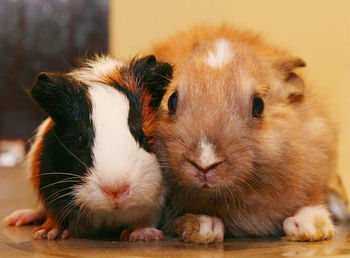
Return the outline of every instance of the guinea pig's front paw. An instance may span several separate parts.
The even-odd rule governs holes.
[[[5,218],[4,217],[3,223],[7,226],[18,226],[32,224],[38,224],[43,219],[44,213],[42,210],[28,209],[20,209],[22,210],[17,210],[13,212]]]
[[[286,218],[283,223],[283,228],[288,240],[295,241],[316,241],[328,239],[333,237],[334,233],[334,226],[330,218],[330,215],[326,208],[322,206],[309,206],[302,208],[297,212],[295,216]]]
[[[140,240],[146,241],[161,240],[162,238],[162,232],[159,230],[153,227],[143,227],[139,228],[129,229],[123,231],[120,238],[123,242],[124,241],[130,240],[128,241],[134,242]]]
[[[39,227],[33,231],[33,239],[38,240],[44,240],[42,239],[52,240],[65,239],[69,237],[69,234],[67,230],[66,229],[64,230],[57,228],[53,228],[47,229],[40,227]]]
[[[204,215],[199,215],[187,214],[183,216],[176,219],[176,231],[182,241],[189,243],[206,244],[215,243],[219,243],[223,242],[224,238],[224,225],[222,221],[217,217],[210,216]]]
[[[40,240],[45,239],[50,240],[65,239],[69,237],[69,234],[67,230],[63,228],[54,215],[50,212],[47,215],[46,221],[40,226],[36,227],[33,232],[33,238],[37,240]]]

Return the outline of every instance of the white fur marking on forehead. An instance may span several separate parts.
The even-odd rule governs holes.
[[[208,55],[206,61],[208,65],[214,68],[219,68],[227,64],[233,58],[234,54],[233,50],[230,46],[230,42],[228,40],[224,39],[220,39],[214,42],[214,50],[212,50],[208,51]]]
[[[216,155],[212,144],[208,143],[204,140],[203,139],[200,143],[200,148],[201,152],[199,162],[200,160],[200,166],[204,168],[208,167],[217,162],[218,160],[217,156]]]
[[[95,135],[93,148],[94,160],[94,169],[99,170],[108,171],[112,170],[114,171],[120,168],[127,167],[124,163],[128,162],[123,157],[127,156],[129,152],[134,152],[136,153],[139,148],[137,143],[131,134],[128,122],[129,110],[130,110],[128,98],[124,94],[110,86],[95,83],[92,87],[89,87],[89,92],[91,97],[92,107],[92,120],[95,131]]]
[[[109,56],[102,56],[100,57],[96,57],[96,59],[86,61],[85,65],[84,67],[73,70],[70,74],[71,75],[76,79],[81,81],[87,84],[90,82],[95,81],[100,81],[102,77],[112,73],[116,68],[119,69],[123,64],[123,62],[115,59]]]

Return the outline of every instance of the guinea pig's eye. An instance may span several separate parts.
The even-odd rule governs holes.
[[[254,117],[261,118],[263,115],[264,108],[264,104],[263,100],[260,95],[256,94],[253,99],[252,108],[252,116]]]
[[[177,105],[177,101],[178,97],[177,92],[174,92],[170,97],[168,100],[168,105],[169,113],[171,114],[175,114]]]
[[[86,143],[85,139],[83,135],[78,135],[77,139],[78,145],[78,146],[82,148],[86,147]]]
[[[139,134],[139,138],[138,136],[139,140],[139,142],[142,144],[144,142],[145,138],[144,132],[141,130]]]

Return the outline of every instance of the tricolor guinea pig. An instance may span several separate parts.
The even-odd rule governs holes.
[[[207,27],[203,26],[181,33],[155,46],[152,51],[160,60],[176,64],[176,68],[173,79],[164,96],[155,135],[159,159],[164,171],[165,184],[168,188],[165,211],[162,221],[164,232],[178,234],[182,241],[200,243],[222,242],[224,237],[263,236],[281,236],[285,234],[291,240],[309,241],[326,239],[333,236],[334,227],[325,204],[326,189],[330,174],[335,172],[336,148],[336,135],[334,127],[325,113],[321,97],[317,98],[295,70],[306,65],[304,61],[265,43],[258,35],[228,27]]]
[[[23,210],[15,211],[4,220],[7,225],[17,225],[44,222],[35,229],[33,235],[37,239],[50,239],[65,238],[69,235],[83,236],[88,235],[96,236],[100,232],[121,232],[121,240],[160,240],[163,234],[156,228],[163,199],[162,180],[161,172],[154,152],[153,135],[155,115],[166,87],[172,76],[172,68],[169,64],[158,62],[154,56],[143,57],[124,64],[107,56],[86,61],[83,66],[66,74],[52,73],[42,73],[38,75],[36,82],[30,92],[34,100],[49,116],[39,127],[28,157],[31,169],[31,181],[43,207],[41,210]]]

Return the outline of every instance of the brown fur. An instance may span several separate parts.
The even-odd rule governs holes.
[[[167,62],[175,64],[176,68],[173,81],[164,98],[156,132],[157,146],[167,185],[169,189],[168,200],[163,222],[165,232],[175,233],[174,219],[187,213],[204,214],[221,218],[224,222],[227,236],[274,236],[282,234],[282,221],[302,207],[324,203],[326,186],[330,173],[335,172],[336,144],[336,133],[319,102],[294,69],[305,65],[302,59],[291,57],[285,52],[263,42],[259,36],[226,26],[220,27],[196,27],[189,31],[181,33],[154,47],[152,53]],[[197,171],[187,160],[198,160],[200,154],[198,146],[201,136],[214,146],[216,156],[224,161],[214,171],[216,186],[210,189],[202,189],[196,181]],[[204,63],[209,50],[213,50],[213,40],[223,38],[228,39],[235,55],[228,64],[220,68],[213,68]],[[257,93],[262,96],[265,106],[263,118],[256,118],[251,115],[252,96]],[[167,104],[169,97],[175,91],[179,92],[176,114],[168,114]]]

